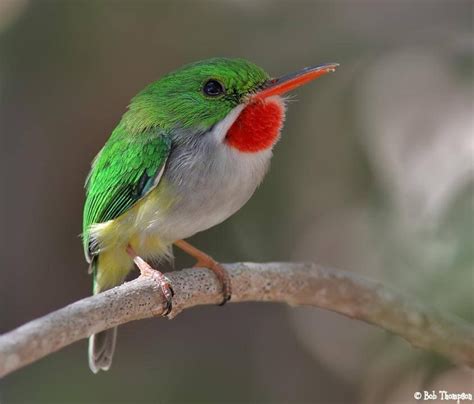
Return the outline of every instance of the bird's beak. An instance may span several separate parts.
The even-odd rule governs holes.
[[[331,63],[323,65],[308,67],[296,72],[288,74],[279,78],[273,79],[269,79],[259,91],[250,96],[250,101],[260,101],[274,95],[281,95],[313,80],[327,73],[336,71],[334,70],[340,65],[336,63]]]

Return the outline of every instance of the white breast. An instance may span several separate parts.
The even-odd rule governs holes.
[[[247,202],[263,179],[268,169],[272,153],[271,149],[253,153],[243,153],[225,144],[224,140],[225,134],[245,106],[238,106],[222,121],[210,131],[200,135],[189,141],[178,145],[169,157],[163,180],[170,188],[175,200],[170,209],[165,212],[157,205],[150,220],[147,231],[158,234],[161,238],[170,242],[189,237],[198,232],[205,230],[222,222],[236,212]]]

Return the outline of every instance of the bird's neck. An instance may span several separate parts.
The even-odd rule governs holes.
[[[279,97],[272,97],[262,102],[255,102],[247,105],[241,112],[227,132],[225,138],[225,143],[241,152],[248,153],[254,153],[269,149],[277,142],[283,125],[285,114],[285,108],[283,100]]]

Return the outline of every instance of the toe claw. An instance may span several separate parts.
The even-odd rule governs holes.
[[[127,252],[140,270],[140,276],[149,277],[156,281],[160,287],[164,297],[165,301],[163,311],[163,316],[168,316],[172,310],[172,300],[174,295],[174,291],[168,278],[158,271],[154,269],[145,261],[141,257],[137,256],[134,250],[130,246],[127,248]]]
[[[223,305],[228,302],[231,298],[231,280],[229,275],[222,265],[220,264],[211,257],[203,252],[199,250],[183,240],[177,240],[174,244],[187,253],[196,259],[196,264],[193,266],[196,268],[208,268],[214,273],[222,287],[222,291],[223,299],[219,305]]]
[[[165,309],[162,315],[162,316],[166,317],[167,316],[171,313],[172,309],[172,303],[171,301],[167,301],[165,307]]]
[[[170,284],[168,282],[162,285],[162,291],[164,296],[166,300],[165,307],[163,314],[163,316],[168,316],[172,310],[172,300],[174,295],[174,291]]]
[[[224,293],[223,299],[221,303],[217,304],[220,306],[224,306],[231,298],[231,294],[227,293]]]

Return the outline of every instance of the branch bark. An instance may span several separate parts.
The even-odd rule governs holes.
[[[453,316],[430,309],[375,281],[352,274],[311,264],[285,263],[239,263],[224,265],[231,277],[233,289],[232,302],[254,301],[283,302],[292,305],[307,305],[330,310],[380,327],[396,334],[416,347],[437,352],[459,365],[474,367],[474,326]],[[98,295],[85,298],[0,336],[0,377],[8,374],[89,335],[127,322],[162,315],[164,307],[164,298],[159,287],[152,279],[140,277],[132,281]],[[169,317],[174,317],[184,309],[199,305],[220,303],[221,299],[218,282],[212,273],[205,269],[187,269],[166,274],[174,288],[173,310]]]

